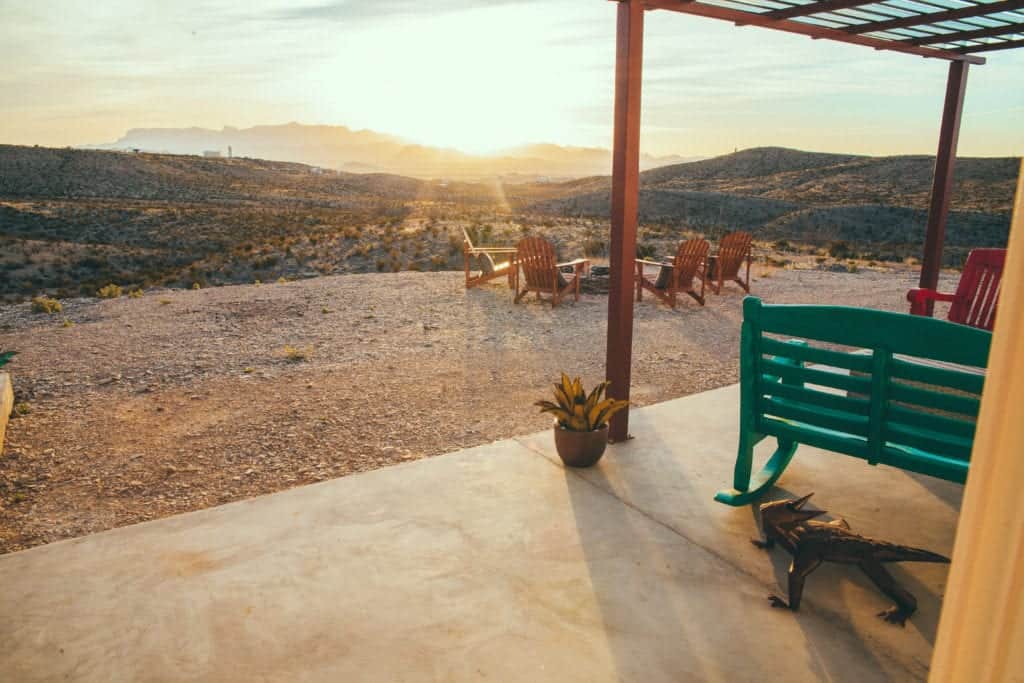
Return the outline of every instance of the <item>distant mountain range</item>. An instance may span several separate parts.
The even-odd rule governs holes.
[[[606,149],[537,144],[513,148],[494,155],[472,155],[454,149],[417,145],[393,136],[368,130],[352,130],[344,126],[290,124],[259,126],[243,129],[228,127],[218,130],[199,128],[132,129],[114,143],[86,146],[91,149],[132,150],[178,154],[201,154],[206,151],[216,151],[225,156],[243,157],[295,162],[337,170],[360,173],[385,172],[421,178],[477,179],[498,176],[520,176],[520,181],[573,178],[610,173],[612,153]],[[642,155],[641,168],[648,169],[696,160],[675,155],[660,157]]]

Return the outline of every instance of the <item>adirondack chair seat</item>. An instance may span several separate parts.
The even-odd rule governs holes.
[[[657,277],[654,283],[655,288],[664,290],[668,288],[671,282],[674,268],[670,265],[662,265],[659,269]]]
[[[800,444],[963,484],[967,475],[985,375],[977,370],[986,366],[992,333],[942,320],[875,310],[833,306],[764,305],[756,297],[745,298],[740,357],[741,368],[740,435],[732,488],[719,491],[715,499],[730,505],[745,505],[758,499],[779,479]],[[768,436],[776,440],[777,448],[760,472],[753,473],[753,447]],[[854,349],[850,351],[835,351],[835,345]],[[778,337],[800,337],[784,341]]]
[[[474,245],[467,231],[463,228],[463,252],[465,284],[468,289],[501,277],[506,277],[511,288],[514,284],[512,263],[517,249],[511,247],[480,247]],[[494,262],[494,256],[504,257],[506,260],[499,263]],[[479,272],[475,272],[470,268],[474,261],[479,268]]]
[[[490,253],[481,253],[477,255],[477,260],[481,274],[485,276],[491,276],[507,274],[511,266],[511,261],[505,261],[500,263],[496,263]]]

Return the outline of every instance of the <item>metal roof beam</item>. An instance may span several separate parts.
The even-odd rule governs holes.
[[[911,16],[884,21],[860,24],[843,29],[846,33],[857,34],[884,31],[897,28],[919,27],[940,22],[987,15],[1001,12],[1018,10],[1024,8],[1024,0],[1004,0],[1000,2],[984,3],[947,11],[928,13],[917,13]]]

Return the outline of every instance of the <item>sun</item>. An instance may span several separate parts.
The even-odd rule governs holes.
[[[474,154],[493,154],[508,148],[533,142],[582,143],[577,108],[610,85],[611,71],[574,69],[579,56],[536,28],[536,15],[512,6],[458,12],[411,22],[396,22],[352,34],[332,61],[323,65],[317,77],[321,101],[320,118],[393,134],[420,144],[451,148]],[[592,74],[569,81],[562,75],[567,72]]]

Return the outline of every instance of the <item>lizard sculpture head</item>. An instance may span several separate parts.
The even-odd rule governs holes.
[[[784,528],[795,526],[805,521],[826,513],[822,510],[803,510],[804,506],[814,493],[810,493],[800,498],[782,500],[764,504],[760,506],[762,522],[765,527]]]

